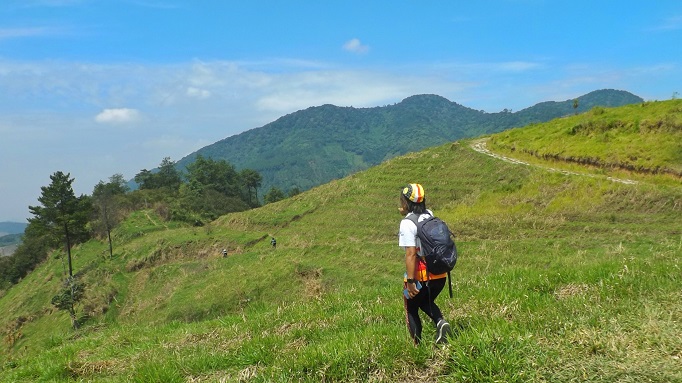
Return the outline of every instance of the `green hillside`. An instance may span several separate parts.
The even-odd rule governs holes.
[[[0,382],[64,381],[131,382],[405,382],[417,380],[428,382],[615,382],[682,382],[682,307],[680,259],[682,252],[682,183],[672,175],[639,174],[637,184],[614,183],[598,170],[583,169],[594,176],[568,175],[536,167],[506,162],[474,151],[466,139],[393,158],[380,165],[255,210],[227,215],[201,228],[163,221],[151,211],[134,212],[114,233],[114,256],[110,260],[106,244],[92,241],[73,249],[74,270],[87,285],[84,301],[78,308],[84,326],[72,331],[69,316],[49,305],[64,280],[64,257],[58,252],[12,289],[0,293]],[[454,300],[443,294],[438,300],[456,332],[447,346],[437,346],[430,341],[434,329],[425,330],[425,343],[414,348],[405,327],[402,297],[403,253],[397,245],[399,189],[409,181],[425,185],[428,205],[457,233],[460,259],[453,273]],[[613,149],[620,156],[643,156],[645,138],[620,147],[612,144],[626,131],[610,130],[611,140],[569,133],[560,137],[567,148],[579,140],[608,159]],[[679,105],[674,101],[642,105],[649,121],[664,117]],[[558,121],[519,130],[524,142],[540,141]],[[598,124],[599,116],[629,112],[627,107],[569,118],[586,126]],[[675,169],[676,161],[646,153],[661,167]],[[489,138],[492,148],[515,136],[502,133]],[[679,134],[671,133],[665,139],[681,145]],[[269,236],[277,237],[277,249],[270,247]],[[653,130],[640,130],[640,135],[659,134]],[[528,147],[517,141],[517,152]]]
[[[602,172],[621,173],[630,175],[643,174],[666,176],[679,180],[682,176],[682,100],[672,100],[664,102],[650,102],[609,109],[597,107],[582,115],[558,119],[548,123],[507,131],[492,138],[489,145],[495,150],[529,159],[551,160],[558,163],[587,165],[598,169]]]
[[[177,166],[182,171],[199,155],[207,158],[224,159],[239,169],[249,168],[258,171],[263,177],[261,197],[273,186],[287,192],[295,188],[305,190],[368,168],[396,156],[465,138],[471,138],[533,123],[545,122],[555,118],[587,111],[596,106],[611,107],[644,102],[641,98],[628,92],[608,89],[591,92],[577,98],[577,109],[574,100],[544,102],[516,112],[507,110],[497,113],[488,113],[469,108],[436,95],[418,95],[409,97],[397,104],[371,108],[338,107],[333,105],[317,106],[286,115],[267,125],[226,138],[203,148],[178,161]]]

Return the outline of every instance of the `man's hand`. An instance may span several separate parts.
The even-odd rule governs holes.
[[[408,294],[411,299],[419,293],[419,291],[416,287],[416,283],[407,283]]]

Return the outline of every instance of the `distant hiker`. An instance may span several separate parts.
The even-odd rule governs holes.
[[[276,248],[276,243],[277,245],[276,239],[273,237],[271,237],[271,241],[270,241],[273,248]]]
[[[409,332],[416,346],[421,342],[422,324],[419,315],[420,309],[430,317],[436,328],[436,344],[447,343],[447,337],[451,334],[450,324],[444,319],[439,307],[435,304],[435,300],[445,286],[447,273],[435,275],[427,273],[426,266],[422,259],[421,244],[417,234],[417,225],[410,219],[410,215],[417,215],[418,223],[434,215],[426,207],[424,190],[422,185],[413,183],[407,185],[402,191],[399,198],[400,202],[399,212],[405,217],[400,221],[399,238],[399,244],[405,251],[405,259],[406,271],[404,279],[404,301],[406,312],[406,320]]]
[[[225,249],[222,250],[223,257],[227,257],[227,250]]]

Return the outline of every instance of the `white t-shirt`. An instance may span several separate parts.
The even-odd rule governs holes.
[[[406,218],[415,213],[409,213],[404,217],[407,219],[402,219],[400,224],[399,235],[399,246],[404,247],[402,248],[416,246],[421,257],[421,244],[419,239],[417,235],[417,227],[413,221]],[[433,215],[431,211],[427,209],[427,213],[421,214],[418,219],[418,223]]]

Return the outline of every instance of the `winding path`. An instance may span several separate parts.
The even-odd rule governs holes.
[[[528,166],[532,166],[546,170],[560,173],[570,175],[584,176],[594,178],[605,178],[611,181],[630,185],[639,183],[633,180],[610,177],[606,177],[598,175],[564,170],[545,166],[532,164],[516,159],[504,156],[494,153],[487,148],[487,138],[483,138],[472,142],[470,147],[474,150],[478,152],[503,161]]]

